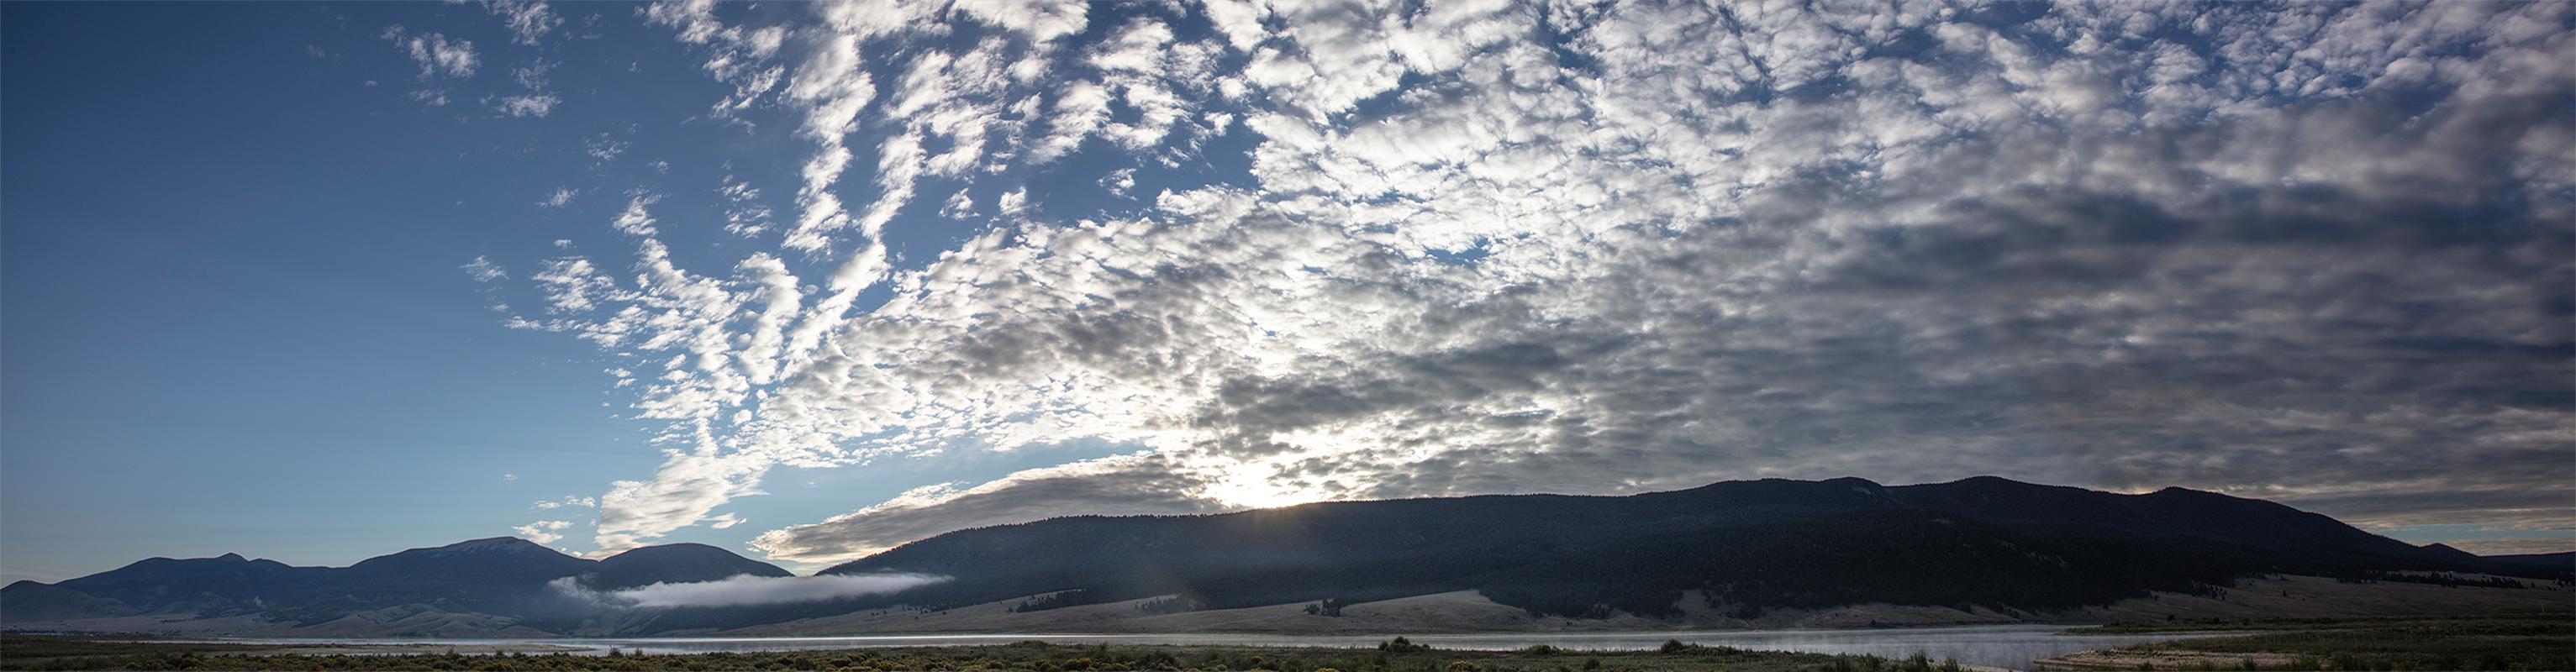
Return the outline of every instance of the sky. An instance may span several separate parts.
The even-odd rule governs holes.
[[[515,535],[593,558],[641,545],[700,541],[807,572],[945,531],[1065,515],[1206,513],[1325,500],[1507,493],[1633,494],[1733,479],[1859,477],[1897,485],[1987,475],[2135,493],[2176,485],[2281,501],[2403,539],[2496,553],[2576,550],[2576,2],[2222,4],[1407,2],[955,2],[906,3],[2,3],[0,22],[0,578],[56,581],[151,556],[245,555],[318,566],[472,538]]]

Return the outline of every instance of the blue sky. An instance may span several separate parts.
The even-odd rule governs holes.
[[[0,44],[0,562],[5,579],[66,579],[148,556],[246,555],[333,566],[408,547],[514,533],[579,553],[698,540],[806,570],[946,530],[1077,513],[1192,513],[1340,498],[1527,492],[1623,493],[1767,476],[1925,482],[1983,474],[2138,492],[2175,485],[2281,500],[2414,541],[2449,541],[2490,553],[2576,545],[2576,446],[2569,113],[2568,5],[1771,8],[1704,10],[1625,5],[1212,3],[488,4],[8,4]]]
[[[598,352],[572,340],[502,328],[488,296],[458,265],[477,256],[537,255],[565,236],[592,238],[624,202],[610,185],[713,178],[725,160],[741,160],[747,177],[790,148],[754,138],[620,129],[689,127],[702,108],[676,105],[652,115],[646,91],[713,89],[677,49],[620,7],[601,6],[567,16],[655,49],[606,48],[608,37],[526,48],[475,6],[370,3],[345,5],[34,5],[9,7],[6,241],[6,513],[9,578],[66,579],[148,556],[197,557],[236,551],[303,564],[341,565],[388,551],[512,533],[534,501],[597,494],[612,463],[649,475],[648,436],[604,389]],[[405,98],[417,85],[415,64],[379,35],[385,25],[435,25],[484,49],[483,57],[587,61],[554,74],[555,85],[603,102],[563,108],[544,118],[500,118],[462,102],[433,108]],[[970,454],[938,465],[910,462],[791,480],[750,504],[748,518],[885,497],[923,482],[997,477],[1025,464],[1018,456]],[[595,128],[631,148],[614,162],[588,155]],[[599,191],[553,210],[534,205],[559,188]],[[671,204],[713,208],[712,195],[693,190]],[[660,77],[626,71],[627,63],[657,63]],[[753,530],[704,537],[739,545]],[[1032,454],[1086,455],[1081,447]]]

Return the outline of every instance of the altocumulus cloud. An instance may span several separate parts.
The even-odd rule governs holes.
[[[728,17],[710,2],[657,2],[644,15],[696,54],[723,91],[712,117],[782,113],[802,152],[779,185],[695,185],[738,201],[785,193],[795,211],[664,222],[659,191],[635,190],[608,226],[632,258],[557,257],[529,267],[542,312],[513,315],[511,325],[575,335],[617,358],[638,417],[667,426],[660,469],[601,494],[597,545],[612,552],[705,523],[775,469],[852,466],[977,446],[1003,450],[1086,437],[1134,447],[1133,453],[933,488],[759,537],[773,559],[838,561],[946,530],[1077,513],[1193,513],[1324,499],[1532,491],[1620,493],[1740,477],[1857,475],[1899,483],[1984,473],[2110,488],[2182,485],[2274,498],[2377,526],[2563,521],[2576,479],[2576,252],[2576,3],[1997,5],[1830,3],[1715,8],[1615,3],[1272,3],[1171,7],[1028,3],[814,5],[805,14]],[[1064,206],[1014,180],[1037,171],[1094,171],[1136,197]],[[679,227],[725,229],[771,249],[671,249]],[[887,230],[950,227],[946,249],[898,249]]]
[[[918,574],[887,574],[773,577],[743,575],[715,581],[682,583],[657,583],[639,587],[601,592],[582,587],[574,576],[558,579],[549,585],[560,594],[607,605],[640,608],[718,607],[811,602],[890,593],[947,581],[948,577]]]

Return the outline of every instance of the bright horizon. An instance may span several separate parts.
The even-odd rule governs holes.
[[[241,555],[324,567],[469,539],[514,535],[591,558],[642,545],[705,542],[801,573],[951,530],[1059,516],[1210,513],[1328,500],[1527,493],[1622,495],[1768,477],[1928,484],[1981,475],[2129,493],[2178,486],[2283,502],[2407,541],[2493,554],[2576,550],[2576,115],[2576,3],[1903,7],[1895,11],[1453,3],[1375,7],[1299,3],[560,3],[493,0],[473,3],[154,4],[5,3],[0,37],[0,582],[71,579],[150,557]]]

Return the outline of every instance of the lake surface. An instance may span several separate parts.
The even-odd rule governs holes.
[[[1441,634],[1402,635],[1416,643],[1451,649],[1508,650],[1543,644],[1570,649],[1613,650],[1652,650],[1668,640],[1755,650],[1861,654],[1901,658],[1921,651],[1933,660],[1957,659],[1960,663],[2026,670],[2034,660],[2078,651],[2211,635],[2205,634],[2074,636],[2056,634],[2074,625],[2015,625],[1863,629]],[[1136,644],[1372,647],[1397,635],[1121,634],[983,634],[885,635],[818,637],[704,637],[544,639],[256,639],[223,641],[289,644],[350,644],[541,645],[577,648],[588,654],[605,654],[610,648],[650,653],[761,652],[880,647],[990,645],[1034,640],[1060,644]]]

